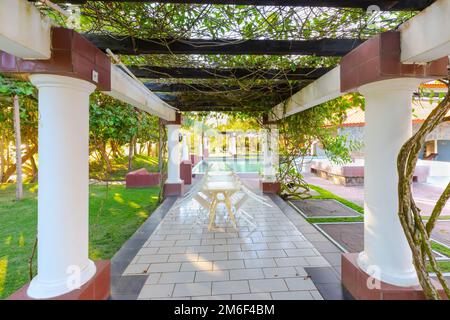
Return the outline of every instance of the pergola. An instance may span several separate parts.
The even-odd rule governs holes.
[[[166,196],[183,194],[183,182],[180,178],[180,111],[219,110],[236,110],[241,105],[177,101],[166,93],[199,91],[230,91],[236,89],[227,84],[208,86],[183,82],[163,83],[156,81],[164,78],[219,79],[254,77],[275,81],[274,90],[280,91],[278,104],[261,108],[271,114],[265,120],[274,129],[278,120],[350,92],[359,92],[366,97],[365,166],[365,238],[364,251],[357,255],[343,255],[342,283],[356,297],[368,297],[367,278],[372,277],[392,286],[407,288],[418,283],[409,248],[397,215],[397,176],[396,159],[400,148],[411,135],[411,96],[421,83],[446,76],[450,51],[450,29],[441,25],[450,18],[450,2],[445,0],[376,1],[372,0],[344,1],[321,0],[249,1],[244,0],[140,1],[166,3],[242,4],[366,8],[373,4],[384,10],[424,10],[395,30],[377,35],[365,41],[358,39],[276,40],[217,40],[191,39],[187,42],[176,39],[150,39],[114,38],[96,34],[82,35],[72,30],[52,26],[31,3],[25,0],[0,0],[0,51],[0,72],[27,76],[39,91],[39,155],[40,159],[38,209],[38,274],[30,284],[27,293],[30,298],[50,298],[73,292],[67,285],[70,276],[66,272],[72,265],[80,266],[81,284],[93,283],[100,289],[108,274],[106,268],[88,259],[88,141],[89,95],[96,89],[161,118],[167,127],[169,156],[168,176],[165,186]],[[299,68],[295,70],[257,70],[144,66],[130,66],[130,70],[139,78],[147,79],[143,84],[112,63],[103,50],[110,48],[113,52],[131,55],[164,53],[169,51],[175,54],[199,54],[203,53],[272,55],[311,54],[318,56],[342,56],[341,63],[334,68]],[[273,161],[277,154],[265,152],[266,161]],[[92,298],[103,298],[106,293],[98,289]],[[263,85],[248,90],[270,90]],[[264,138],[265,143],[276,140],[273,136]],[[84,0],[72,0],[71,3],[86,3]],[[165,93],[161,98],[152,91]],[[273,181],[264,181],[270,188]],[[272,175],[269,168],[265,175]]]

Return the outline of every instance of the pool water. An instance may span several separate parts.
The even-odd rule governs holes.
[[[231,158],[208,158],[207,160],[203,160],[196,165],[193,169],[193,173],[204,173],[208,167],[210,171],[231,171],[243,173],[259,173],[262,165],[262,161],[258,158],[246,158],[248,159],[240,158],[235,159]]]

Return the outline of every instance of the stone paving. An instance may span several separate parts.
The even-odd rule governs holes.
[[[236,230],[225,216],[225,207],[218,207],[217,229],[208,232],[208,216],[194,200],[178,205],[179,201],[172,207],[124,271],[123,276],[141,275],[147,277],[144,285],[140,291],[137,299],[323,299],[304,268],[330,267],[329,263],[302,234],[295,225],[297,221],[291,221],[270,198],[266,197],[271,207],[266,206],[253,199],[246,202],[243,207],[243,212],[238,213]]]

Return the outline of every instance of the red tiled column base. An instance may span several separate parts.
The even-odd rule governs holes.
[[[401,287],[381,282],[378,288],[369,289],[367,285],[370,276],[357,266],[358,253],[346,253],[341,255],[341,278],[342,284],[356,300],[424,300],[425,298],[421,286]],[[435,281],[435,287],[437,287],[442,297],[445,298],[444,292],[441,286]],[[369,283],[373,283],[373,280],[369,280]]]
[[[126,176],[126,187],[129,188],[141,188],[145,187],[156,186],[160,184],[161,177],[161,173],[149,173],[145,168],[141,168],[141,169],[135,171],[129,172]]]
[[[180,179],[183,180],[185,185],[190,185],[192,182],[192,165],[191,161],[187,160],[185,160],[180,163]]]
[[[110,260],[101,260],[95,261],[96,269],[96,274],[86,283],[79,289],[74,290],[68,293],[55,297],[43,300],[107,300],[110,295]],[[9,297],[8,300],[38,300],[28,296],[27,291],[29,284],[28,283]]]
[[[164,196],[180,196],[184,194],[184,182],[180,182],[182,183],[165,183],[164,186],[163,192]]]
[[[266,182],[262,180],[260,180],[260,188],[264,194],[278,194],[280,193],[280,189],[281,187],[280,182]]]

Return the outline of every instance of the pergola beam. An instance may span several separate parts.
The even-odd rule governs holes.
[[[280,119],[284,116],[288,116],[305,110],[314,106],[336,98],[342,95],[340,88],[340,67],[338,66],[290,97],[288,100],[274,107],[273,112],[270,116],[272,120]]]
[[[41,59],[45,60],[50,58],[51,54],[50,46],[51,40],[51,24],[48,18],[43,18],[37,8],[32,4],[22,0],[0,0],[0,50],[4,51],[17,57],[25,59]]]
[[[168,121],[175,121],[175,111],[172,107],[162,100],[155,94],[149,90],[141,83],[131,77],[118,67],[114,65],[111,65],[111,91],[105,93],[117,99],[130,104],[144,111],[157,116]]]
[[[247,88],[239,86],[216,85],[198,84],[174,83],[157,83],[147,82],[143,84],[150,90],[154,92],[219,92],[248,91],[270,92],[277,91],[292,91],[294,92],[300,90],[300,85],[296,84],[291,86],[287,83],[282,83],[271,86],[251,86]]]
[[[207,39],[137,39],[128,36],[124,37],[101,34],[84,34],[84,36],[102,50],[111,49],[114,53],[126,55],[153,54],[215,54],[238,55],[305,55],[328,56],[343,56],[363,42],[365,41],[361,39],[333,39],[327,38],[315,40],[267,40],[217,39],[213,40]]]
[[[401,43],[401,61],[405,63],[423,63],[432,61],[446,56],[450,54],[450,27],[448,27],[448,22],[450,18],[450,1],[446,0],[438,0],[432,5],[405,23],[400,27]]]
[[[405,0],[401,1],[389,0],[280,0],[276,1],[272,0],[194,0],[89,0],[92,2],[129,2],[152,3],[169,3],[192,4],[208,4],[231,5],[248,5],[271,6],[294,6],[317,7],[353,8],[367,9],[371,5],[375,5],[386,11],[407,10],[421,10],[433,2],[429,0]],[[72,0],[71,3],[79,4],[83,4],[87,2],[87,0]],[[67,2],[67,0],[54,0],[54,2]]]
[[[134,75],[140,78],[152,79],[167,78],[203,79],[240,79],[242,80],[246,78],[251,79],[260,79],[273,80],[277,79],[284,80],[315,80],[330,70],[330,68],[299,68],[295,70],[256,69],[236,68],[223,69],[207,68],[169,67],[145,66],[129,66],[128,68],[132,71]]]

